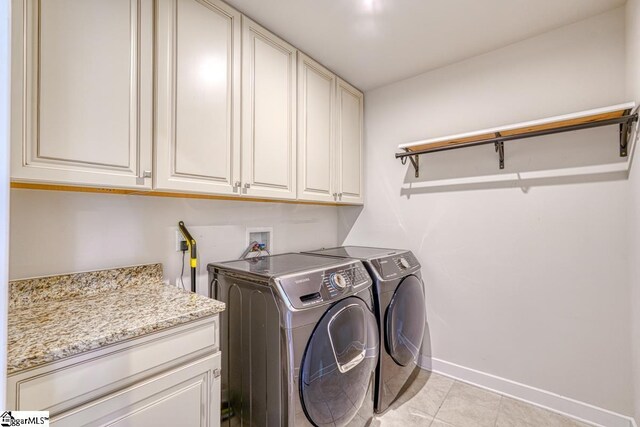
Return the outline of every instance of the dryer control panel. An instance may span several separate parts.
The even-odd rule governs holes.
[[[298,275],[276,279],[283,295],[289,302],[291,306],[297,309],[304,309],[344,297],[360,291],[372,285],[371,279],[361,261],[353,261],[346,265],[326,270],[303,273]]]
[[[409,250],[386,257],[371,260],[371,263],[383,280],[390,280],[405,276],[414,272],[420,269],[420,265],[416,257]]]
[[[333,272],[326,272],[323,276],[323,287],[327,290],[327,295],[331,298],[338,296],[351,289],[358,288],[368,283],[370,279],[364,267],[353,264],[350,268],[338,270]]]

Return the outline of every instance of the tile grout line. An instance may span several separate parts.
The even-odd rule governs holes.
[[[479,388],[477,387],[458,380],[454,380],[445,397],[440,405],[432,423],[437,419],[437,415],[449,396],[450,393],[453,388],[453,386],[457,383],[464,386],[470,386],[474,388]],[[498,407],[496,411],[495,418],[493,425],[493,427],[496,427],[503,401],[504,397],[502,394],[487,390],[486,391],[497,396],[499,398],[499,402]],[[452,424],[451,425],[452,427],[456,427]],[[449,423],[444,422],[448,425]],[[483,406],[485,405],[480,405]]]
[[[497,413],[496,414],[496,418],[494,422],[494,427],[497,427],[497,422],[499,418],[502,405],[504,398],[504,396],[500,394],[500,401],[498,407]]]
[[[498,427],[501,415],[511,399],[509,396],[469,384],[458,380],[452,379],[450,386],[444,394],[434,413],[428,426],[433,426],[437,422],[451,427],[455,427],[457,424],[452,424],[439,418],[439,414],[442,409],[449,398],[452,398],[451,393],[456,385],[463,386],[468,386],[472,388],[482,390],[497,397],[498,399],[498,405],[494,415],[494,422],[488,425],[494,427]],[[524,405],[529,409],[541,410],[552,416],[559,416],[564,427],[577,427],[582,424],[573,425],[577,420],[565,416],[529,403],[516,399],[514,400]],[[528,426],[536,425],[531,423],[538,418],[534,413],[529,416],[522,417],[519,415],[514,415],[518,420],[523,422]],[[512,415],[505,415],[508,424]],[[478,404],[488,409],[492,405]],[[566,425],[566,421],[572,422]]]
[[[438,409],[434,412],[436,412],[433,419],[431,425],[435,421],[440,410],[444,404],[444,403],[449,396],[450,393],[453,388],[454,384],[459,381],[454,379],[451,384],[441,403],[439,404]]]

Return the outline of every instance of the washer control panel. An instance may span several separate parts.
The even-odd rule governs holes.
[[[378,273],[381,278],[385,280],[389,280],[407,275],[414,272],[420,268],[420,265],[417,259],[410,251],[406,251],[386,257],[372,260],[371,263]]]
[[[341,288],[339,289],[343,289],[348,285],[347,280],[342,272],[335,272],[337,273],[332,273],[329,277],[330,284],[331,284],[334,289]]]
[[[347,268],[325,273],[323,279],[323,285],[327,292],[329,297],[333,298],[340,295],[346,291],[356,289],[370,282],[370,279],[365,269],[362,265],[355,264]]]
[[[411,266],[410,262],[404,257],[400,257],[396,259],[396,262],[398,266],[401,270],[405,270],[410,268]]]
[[[361,261],[354,262],[332,269],[301,274],[291,277],[276,279],[287,299],[293,307],[301,309],[330,301],[334,299],[338,299],[366,288],[372,284],[371,279]]]

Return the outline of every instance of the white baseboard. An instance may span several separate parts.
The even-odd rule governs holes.
[[[633,418],[616,413],[548,391],[543,390],[493,375],[445,361],[422,355],[419,363],[420,367],[448,377],[532,404],[586,423],[604,427],[638,427]]]

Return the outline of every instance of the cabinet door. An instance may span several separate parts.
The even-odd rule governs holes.
[[[295,131],[296,113],[296,49],[243,16],[242,109],[242,175],[243,193],[250,196],[290,199],[296,198],[296,135]]]
[[[233,184],[240,179],[240,50],[240,14],[219,0],[159,0],[157,16],[157,102],[155,168],[155,188],[165,190],[178,190],[182,192],[193,192],[227,194],[239,191]]]
[[[52,418],[52,425],[60,427],[67,426],[138,426],[143,427],[169,425],[218,427],[220,423],[220,353],[216,353],[146,380],[134,385]]]
[[[302,53],[298,53],[298,178],[297,182],[298,198],[304,200],[323,201],[334,202],[334,168],[333,160],[335,156],[334,137],[334,129],[336,81],[336,76],[316,62]]]
[[[363,203],[363,138],[362,134],[363,118],[363,97],[362,93],[338,78],[337,89],[337,145],[338,149],[337,162],[338,202],[359,204]]]
[[[12,28],[12,162],[11,175],[13,180],[111,187],[151,188],[152,112],[153,0],[25,0],[12,2],[13,13]]]

